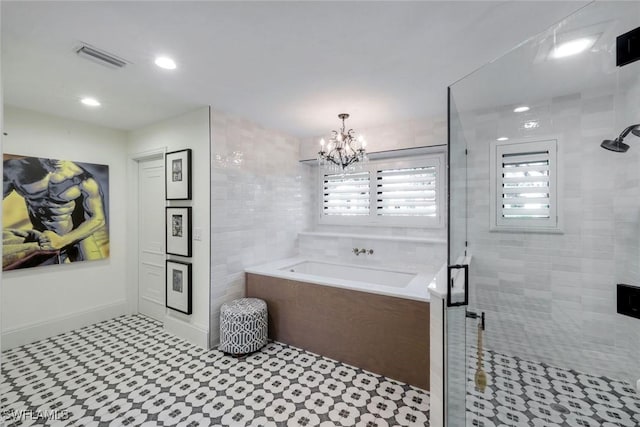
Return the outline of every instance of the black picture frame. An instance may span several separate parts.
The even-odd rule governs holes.
[[[165,200],[191,200],[192,196],[192,149],[184,149],[165,153]]]
[[[166,230],[165,237],[165,242],[166,254],[187,257],[192,257],[192,207],[165,207],[165,226]]]
[[[188,315],[192,315],[192,263],[174,260],[166,260],[165,291],[165,306],[170,309]]]

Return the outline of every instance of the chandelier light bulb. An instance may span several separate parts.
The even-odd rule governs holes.
[[[321,137],[320,142],[321,147],[323,147],[324,149],[325,144],[325,140],[326,139],[322,138]]]

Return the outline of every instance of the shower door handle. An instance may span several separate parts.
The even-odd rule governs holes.
[[[448,286],[447,293],[447,307],[462,306],[468,305],[469,274],[469,264],[457,264],[448,266],[447,282]],[[457,281],[459,280],[459,275],[453,273],[458,270],[464,270],[464,288],[462,301],[458,294],[456,299],[454,296],[454,291],[458,291],[455,286]]]

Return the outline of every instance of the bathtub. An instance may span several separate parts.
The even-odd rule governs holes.
[[[314,260],[303,258],[288,258],[245,269],[247,273],[256,274],[307,283],[365,292],[375,294],[421,301],[429,301],[428,287],[437,272],[437,268],[432,272],[420,272],[408,270],[367,266]]]
[[[246,269],[246,296],[265,300],[268,308],[269,338],[328,357],[424,389],[429,389],[429,343],[430,307],[428,287],[435,274],[417,272],[406,269],[383,268],[300,258],[289,258]]]

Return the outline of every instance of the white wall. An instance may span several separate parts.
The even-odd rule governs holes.
[[[188,148],[192,148],[192,202],[170,202],[170,206],[193,206],[193,228],[202,228],[202,240],[193,242],[192,258],[192,303],[193,311],[191,315],[186,315],[167,309],[164,321],[164,327],[171,332],[202,347],[208,347],[209,337],[210,230],[210,166],[209,143],[210,139],[209,114],[209,107],[203,107],[192,112],[173,118],[130,132],[128,137],[129,167],[132,177],[136,162],[130,159],[140,153],[163,149],[169,152]],[[130,298],[137,301],[137,262],[135,256],[131,256],[128,268],[129,288],[133,293]],[[128,233],[130,237],[129,248],[137,247],[137,226],[134,220],[129,223]],[[137,218],[135,203],[129,203],[128,210],[130,218]]]
[[[6,106],[4,112],[5,130],[8,134],[3,141],[4,153],[19,154],[109,165],[109,187],[110,191],[109,210],[110,258],[105,260],[82,262],[75,264],[41,267],[2,273],[2,348],[9,348],[126,313],[126,240],[125,236],[127,179],[126,160],[126,138],[124,132],[54,117],[17,108]]]
[[[245,268],[273,260],[294,256],[297,250],[297,234],[308,227],[311,210],[309,199],[310,191],[310,167],[298,163],[299,139],[277,131],[266,129],[245,119],[211,111],[211,165],[212,171],[211,192],[212,200],[211,261],[212,269],[211,292],[211,344],[215,345],[219,340],[219,311],[222,303],[245,296]]]

